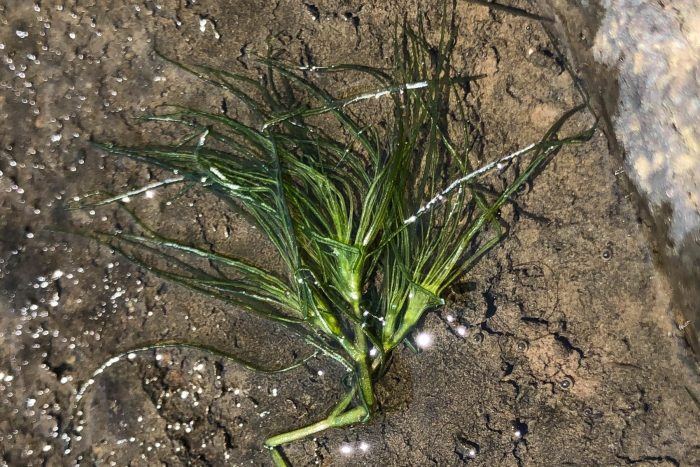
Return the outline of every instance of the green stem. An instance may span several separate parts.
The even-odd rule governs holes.
[[[359,406],[343,412],[352,400],[355,390],[353,390],[347,396],[343,398],[326,419],[295,430],[270,437],[265,442],[265,446],[271,450],[271,455],[274,462],[277,467],[287,467],[287,463],[280,450],[280,446],[305,438],[311,435],[325,430],[331,428],[339,428],[351,424],[365,422],[369,414],[364,405]]]
[[[321,421],[302,428],[270,437],[265,442],[266,447],[274,447],[300,439],[312,434],[334,426],[335,420],[348,406],[351,402],[356,392],[356,388],[353,388],[339,401],[327,417],[327,418]]]
[[[370,367],[370,363],[367,357],[368,353],[367,351],[366,338],[359,324],[358,327],[356,341],[357,356],[356,361],[358,374],[357,375],[360,392],[363,402],[369,412],[371,412],[373,408],[375,400],[373,391],[372,374]]]
[[[354,325],[355,335],[355,353],[353,356],[357,366],[357,371],[358,383],[362,400],[368,412],[372,412],[374,404],[374,398],[372,377],[372,373],[370,367],[371,363],[368,358],[367,336],[366,337],[363,323],[358,323]],[[357,317],[361,317],[361,309],[359,300],[355,300],[353,304]]]

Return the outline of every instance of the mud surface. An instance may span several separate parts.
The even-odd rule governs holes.
[[[260,447],[265,436],[317,420],[339,398],[341,370],[328,360],[317,359],[287,375],[263,376],[191,350],[160,350],[121,359],[98,376],[83,405],[87,423],[67,455],[57,430],[65,423],[73,391],[113,353],[158,339],[184,337],[225,348],[252,360],[282,365],[309,351],[279,329],[155,278],[94,243],[46,230],[55,225],[111,228],[126,221],[111,209],[66,212],[64,205],[75,196],[98,189],[117,191],[142,186],[162,177],[157,171],[106,156],[87,144],[90,139],[136,142],[171,137],[132,118],[161,103],[184,103],[237,115],[235,101],[156,57],[153,46],[185,62],[209,64],[258,75],[252,55],[273,47],[287,60],[305,65],[351,62],[390,66],[394,19],[405,13],[414,18],[416,2],[158,1],[6,1],[0,3],[0,230],[0,449],[3,465],[269,465],[268,454]],[[286,449],[295,465],[674,465],[700,465],[699,409],[691,394],[700,394],[700,385],[680,331],[669,314],[668,287],[654,269],[641,222],[620,186],[602,134],[587,145],[563,150],[504,214],[511,225],[509,237],[449,292],[447,307],[428,316],[421,329],[433,335],[434,345],[418,355],[401,349],[379,390],[381,413],[369,425],[328,432]],[[456,67],[488,76],[474,84],[469,100],[484,162],[537,140],[555,118],[581,101],[538,23],[462,2],[459,6],[461,29]],[[194,189],[178,198],[176,189],[135,197],[131,203],[151,222],[189,241],[274,266],[276,260],[258,232],[210,197]],[[571,130],[586,128],[591,119],[583,115]]]

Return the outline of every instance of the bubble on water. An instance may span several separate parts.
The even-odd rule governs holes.
[[[559,384],[560,388],[564,390],[569,390],[573,385],[573,381],[570,377],[566,377],[560,381]]]
[[[611,259],[613,255],[613,251],[611,246],[609,244],[601,253],[601,258],[606,261],[607,261]]]
[[[529,345],[527,342],[527,341],[522,340],[516,343],[516,351],[520,352],[524,352],[527,350],[528,350]]]

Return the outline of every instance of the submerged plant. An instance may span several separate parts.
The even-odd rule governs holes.
[[[556,134],[574,111],[565,114],[543,137],[541,141],[478,168],[474,165],[463,102],[473,76],[456,74],[450,61],[456,38],[455,20],[448,15],[436,46],[428,44],[421,24],[415,29],[405,25],[396,35],[393,73],[365,66],[293,67],[267,57],[259,60],[268,72],[262,81],[210,67],[172,63],[235,96],[253,117],[248,123],[204,110],[180,107],[144,119],[179,126],[191,135],[183,143],[134,147],[100,144],[105,151],[158,166],[176,175],[161,182],[91,204],[107,204],[157,187],[179,183],[199,185],[225,200],[232,209],[243,210],[278,251],[285,273],[277,274],[225,254],[196,248],[157,233],[130,211],[134,221],[131,230],[87,234],[162,278],[276,322],[307,342],[317,354],[331,357],[347,369],[346,393],[325,418],[313,424],[265,439],[276,465],[287,465],[281,446],[327,429],[369,421],[377,408],[374,386],[385,372],[392,352],[409,338],[425,313],[443,304],[443,292],[503,237],[504,227],[498,213],[518,190],[563,144],[585,140],[591,133],[558,140]],[[362,73],[379,83],[374,91],[338,98],[315,82],[316,73]],[[230,358],[252,369],[265,370],[205,344],[165,341],[128,350],[102,365],[78,392],[76,407],[98,374],[125,353],[169,346],[188,347]],[[519,173],[499,190],[485,188],[484,175],[497,169],[503,172],[513,160],[523,160]],[[357,110],[378,99],[389,108],[384,125],[358,115]]]

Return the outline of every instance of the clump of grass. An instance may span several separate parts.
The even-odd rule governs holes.
[[[557,120],[540,141],[477,169],[473,162],[463,101],[473,77],[456,73],[450,61],[457,34],[453,16],[448,13],[437,44],[428,44],[421,24],[415,29],[406,24],[396,34],[393,72],[360,65],[296,68],[269,58],[259,59],[268,72],[263,81],[214,68],[170,62],[235,96],[254,118],[245,122],[199,109],[179,107],[143,119],[177,125],[191,135],[182,143],[133,147],[99,143],[103,150],[160,167],[175,175],[156,184],[92,204],[104,204],[173,183],[195,183],[226,201],[232,209],[243,210],[277,250],[285,271],[279,275],[234,257],[190,246],[154,231],[133,212],[134,228],[126,232],[93,232],[89,235],[162,278],[276,322],[312,346],[316,354],[330,357],[348,369],[347,391],[334,408],[316,423],[265,439],[276,465],[287,465],[281,446],[327,429],[369,421],[377,408],[374,387],[386,370],[392,351],[407,342],[424,314],[442,305],[444,291],[502,238],[505,229],[498,212],[562,145],[585,140],[591,132],[558,140],[557,133],[576,109]],[[361,73],[378,82],[375,90],[339,98],[317,84],[316,75],[324,73]],[[172,346],[193,348],[234,360],[254,370],[267,371],[256,364],[242,361],[225,350],[190,342],[166,341],[131,349],[104,363],[78,392],[78,403],[98,375],[125,353]],[[517,160],[521,171],[501,190],[484,189],[484,176]],[[357,108],[377,98],[390,109],[386,125],[358,116]],[[448,118],[448,110],[459,117],[460,124]],[[272,371],[285,371],[304,363],[304,358],[291,367]],[[202,259],[217,270],[202,266]]]

